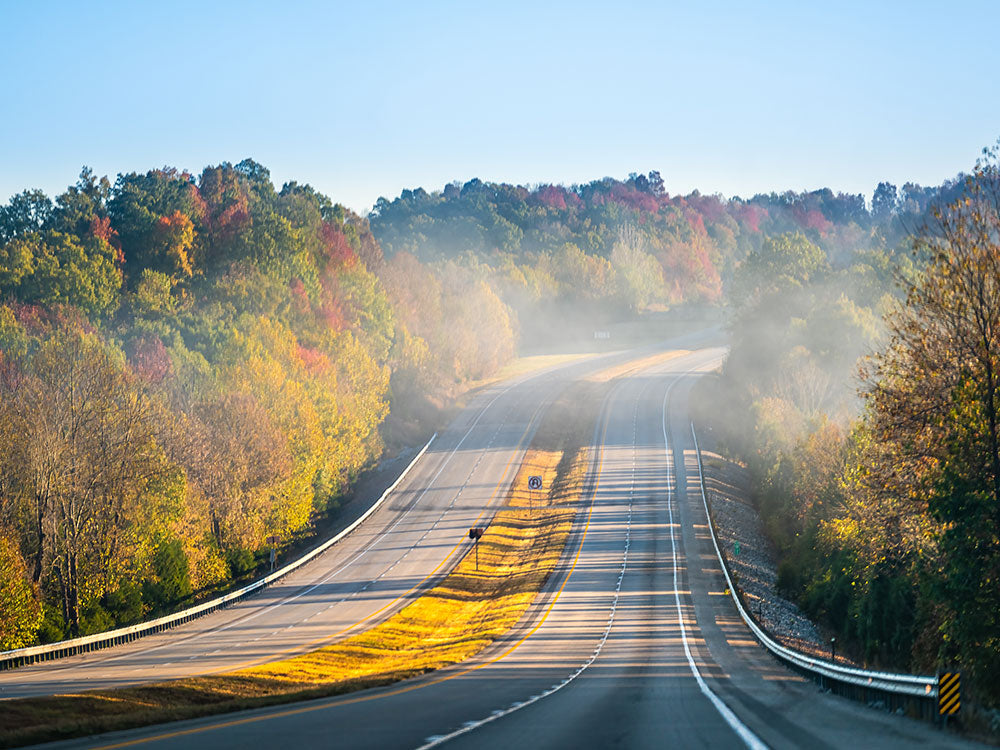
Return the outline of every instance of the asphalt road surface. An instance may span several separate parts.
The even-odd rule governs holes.
[[[467,529],[485,523],[501,502],[544,408],[575,378],[654,351],[649,349],[606,355],[559,366],[501,383],[480,392],[435,442],[381,507],[350,535],[317,558],[256,595],[187,624],[124,645],[0,673],[0,699],[120,686],[225,671],[270,661],[321,647],[386,619],[450,571],[465,551]],[[658,347],[655,351],[706,338],[698,333]]]
[[[469,662],[394,686],[340,697],[65,742],[60,747],[239,748],[258,746],[310,748],[709,747],[964,747],[972,745],[919,722],[893,716],[819,691],[814,684],[784,669],[757,646],[723,590],[723,580],[710,541],[700,494],[688,412],[689,392],[699,374],[719,364],[724,351],[706,347],[620,380],[608,395],[595,439],[594,475],[558,573],[519,624],[508,635]],[[516,457],[535,411],[550,393],[538,383],[530,387],[533,402],[511,403],[507,420],[483,417],[496,431],[485,430],[475,443],[501,454],[487,482],[484,477],[472,515],[489,508],[500,465]],[[455,478],[437,507],[444,527],[465,503],[449,499],[466,481]],[[420,474],[427,482],[449,454],[439,446],[437,460]],[[443,558],[454,535],[447,536],[425,566]],[[416,572],[394,588],[396,594],[416,582]],[[467,514],[453,531],[472,524]],[[479,459],[469,445],[468,462]],[[409,506],[400,500],[396,513]],[[417,493],[420,482],[407,483]]]

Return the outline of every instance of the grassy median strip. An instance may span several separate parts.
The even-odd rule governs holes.
[[[471,657],[515,625],[557,565],[579,506],[590,455],[588,447],[606,384],[581,383],[570,388],[546,413],[518,470],[510,492],[479,544],[478,569],[472,548],[445,579],[384,622],[364,632],[314,652],[242,670],[139,686],[0,702],[0,746],[8,747],[350,692],[385,685],[447,666]],[[528,493],[527,480],[532,474],[543,477],[543,489]]]

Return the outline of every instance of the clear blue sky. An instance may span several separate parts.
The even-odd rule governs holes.
[[[995,37],[1000,6],[992,2],[623,2],[399,2],[57,2],[0,0],[0,201],[28,186],[56,193],[75,180],[82,164],[107,175],[168,165],[199,171],[205,165],[251,157],[270,168],[275,182],[304,181],[360,212],[410,186],[438,189],[451,180],[483,179],[520,183],[575,182],[658,169],[671,193],[699,190],[747,196],[760,191],[825,187],[870,195],[877,181],[936,183],[972,166],[981,149],[1000,137],[1000,56]]]

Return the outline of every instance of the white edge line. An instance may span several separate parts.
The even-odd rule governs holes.
[[[677,544],[675,530],[672,497],[675,493],[672,490],[672,480],[676,482],[676,474],[673,468],[673,456],[670,447],[666,423],[667,403],[670,392],[669,387],[664,396],[662,410],[662,426],[667,466],[667,499],[673,567],[673,586],[679,626],[685,655],[691,671],[701,691],[710,701],[727,723],[751,750],[768,750],[768,746],[747,726],[733,712],[708,686],[704,680],[690,650],[679,591]]]

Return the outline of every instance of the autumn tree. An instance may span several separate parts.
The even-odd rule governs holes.
[[[615,271],[621,287],[621,296],[626,306],[633,311],[638,311],[663,294],[663,269],[651,254],[646,251],[644,239],[638,230],[629,224],[620,228],[618,237],[611,252],[610,261]]]
[[[21,522],[25,539],[33,550],[32,578],[37,582],[54,581],[60,595],[61,612],[72,633],[80,633],[83,607],[133,570],[145,539],[155,534],[176,511],[178,474],[170,466],[155,439],[153,409],[119,361],[93,336],[66,330],[45,342],[31,358],[24,382],[12,394],[12,416],[22,431],[19,442],[23,462],[16,489],[22,500]]]
[[[249,394],[230,394],[199,402],[195,411],[196,422],[188,423],[196,429],[186,461],[193,480],[208,499],[211,531],[221,549],[239,548],[253,550],[263,542],[265,521],[280,480],[286,477],[290,467],[291,458],[286,437],[277,428],[265,410]]]
[[[151,244],[153,251],[156,255],[155,264],[148,264],[149,268],[160,268],[184,276],[192,276],[193,269],[190,253],[195,240],[194,226],[189,216],[176,209],[169,214],[161,217],[156,221]]]
[[[42,621],[42,611],[38,598],[36,586],[30,581],[23,558],[16,542],[7,535],[0,535],[0,612],[4,613],[0,620],[0,650],[15,649],[32,644]]]
[[[949,640],[941,655],[964,662],[981,677],[1000,669],[1000,609],[996,592],[1000,576],[1000,343],[1000,173],[996,151],[991,149],[977,165],[960,198],[938,211],[916,240],[915,251],[932,259],[922,278],[911,286],[905,303],[889,320],[891,338],[887,349],[872,362],[867,389],[872,435],[878,447],[869,454],[862,483],[871,505],[903,505],[903,519],[928,513],[935,521],[939,549],[932,578],[949,611],[941,627]]]
[[[164,168],[143,174],[131,173],[119,176],[107,204],[108,214],[120,240],[130,283],[135,283],[143,270],[150,269],[173,275],[189,276],[201,260],[203,254],[199,229],[206,229],[206,207],[190,175],[174,169]]]

